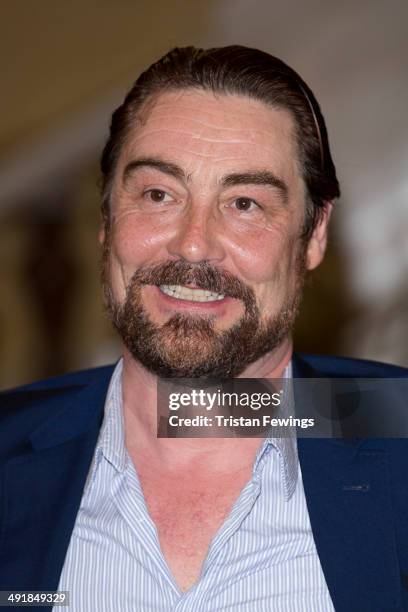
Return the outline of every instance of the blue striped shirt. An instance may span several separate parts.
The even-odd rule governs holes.
[[[334,610],[314,543],[306,503],[297,453],[296,438],[269,438],[261,445],[255,459],[251,478],[241,492],[229,515],[211,543],[198,581],[185,594],[179,590],[161,552],[156,528],[149,515],[137,473],[125,447],[121,381],[122,365],[120,361],[113,374],[106,401],[104,419],[65,561],[58,589],[70,591],[70,610],[77,612],[221,612],[330,612]]]

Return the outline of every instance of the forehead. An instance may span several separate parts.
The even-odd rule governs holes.
[[[272,107],[263,102],[235,94],[220,94],[199,90],[182,90],[162,93],[147,101],[129,129],[119,162],[122,167],[133,157],[144,155],[161,157],[181,164],[192,176],[199,171],[235,170],[262,167],[269,168],[288,180],[300,174],[298,162],[294,121],[289,111]]]

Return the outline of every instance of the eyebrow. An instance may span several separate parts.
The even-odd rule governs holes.
[[[263,185],[271,187],[279,191],[285,204],[287,203],[289,190],[286,183],[272,172],[267,170],[261,170],[257,171],[253,171],[230,174],[222,178],[222,185],[225,187],[240,185]]]
[[[240,185],[263,185],[271,187],[279,191],[283,201],[286,204],[288,200],[288,195],[289,189],[286,183],[272,172],[268,170],[257,170],[244,172],[228,174],[221,179],[221,186],[228,187]],[[174,163],[157,158],[142,158],[133,160],[126,165],[123,175],[123,181],[125,182],[138,170],[144,168],[152,168],[177,179],[184,182],[189,182],[191,175],[187,175],[181,167]]]
[[[123,175],[123,181],[126,182],[138,169],[145,168],[151,168],[156,169],[163,173],[170,175],[179,180],[187,181],[189,177],[185,175],[184,170],[176,164],[156,158],[142,158],[133,160],[126,165]]]

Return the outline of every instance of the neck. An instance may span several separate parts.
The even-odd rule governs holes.
[[[242,438],[157,438],[157,376],[149,372],[124,349],[122,381],[126,446],[133,457],[137,456],[139,462],[145,460],[171,471],[182,468],[194,470],[198,464],[206,466],[209,472],[223,470],[234,471],[252,461],[254,453],[260,444],[260,439]],[[291,338],[287,338],[277,349],[246,368],[238,377],[245,378],[281,378],[291,358],[293,348]]]

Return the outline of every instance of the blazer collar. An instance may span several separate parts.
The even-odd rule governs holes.
[[[328,376],[324,372],[314,367],[299,353],[294,352],[292,356],[292,370],[293,378],[323,378]]]
[[[113,371],[113,367],[108,367],[96,372],[87,385],[79,388],[78,393],[69,395],[65,400],[62,396],[58,400],[59,408],[54,414],[31,433],[30,440],[34,450],[41,450],[67,442],[87,431],[91,425],[94,418],[99,418],[103,413],[105,400],[109,384]]]

